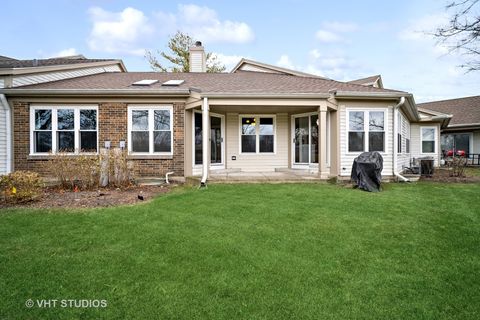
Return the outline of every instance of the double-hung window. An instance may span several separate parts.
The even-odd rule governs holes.
[[[241,153],[275,153],[275,116],[240,116],[241,134],[240,149]]]
[[[129,152],[133,154],[170,155],[173,153],[173,135],[172,137],[173,127],[172,106],[130,106],[128,110],[128,114]]]
[[[422,151],[422,153],[435,153],[436,135],[436,128],[434,127],[422,127],[421,130]]]
[[[348,152],[378,151],[383,153],[385,150],[385,111],[370,111],[356,110],[348,112]]]
[[[42,154],[64,152],[75,154],[83,152],[97,152],[97,134],[98,130],[97,123],[97,118],[98,110],[97,106],[32,106],[30,111],[31,133],[31,154]]]

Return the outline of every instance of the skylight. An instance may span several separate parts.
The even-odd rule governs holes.
[[[178,86],[182,84],[183,82],[184,84],[184,80],[169,80],[167,81],[163,83],[162,82],[162,86]]]
[[[137,81],[133,83],[133,85],[142,86],[148,86],[154,84],[158,82],[158,80],[146,79],[138,81]]]

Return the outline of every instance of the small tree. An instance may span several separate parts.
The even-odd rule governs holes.
[[[459,0],[449,3],[446,7],[447,10],[454,10],[453,14],[450,18],[448,25],[437,28],[433,35],[441,42],[450,44],[451,52],[456,51],[464,54],[468,56],[465,63],[459,66],[467,69],[467,72],[480,70],[480,48],[479,44],[480,36],[480,13],[474,11],[479,8],[477,5],[480,0]]]
[[[172,53],[165,53],[167,52],[156,50],[158,55],[169,62],[174,66],[167,66],[161,63],[156,55],[150,51],[146,50],[145,56],[153,70],[161,72],[189,72],[189,48],[193,46],[194,44],[192,37],[187,34],[180,31],[177,32],[169,41],[167,45],[171,52]],[[218,59],[216,55],[210,52],[206,54],[206,60],[207,72],[213,73],[225,71],[226,67],[218,61]]]

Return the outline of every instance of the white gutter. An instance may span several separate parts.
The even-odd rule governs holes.
[[[201,187],[205,187],[208,176],[208,169],[209,165],[208,158],[209,130],[209,112],[208,97],[203,98],[202,111],[202,164],[203,164],[202,168],[202,172]]]
[[[143,96],[190,96],[190,91],[187,89],[141,89],[24,89],[20,88],[10,89],[0,89],[0,92],[8,94],[12,96],[38,95],[42,96],[47,95],[59,95],[86,96],[84,95],[93,96],[97,95],[108,96],[128,95]]]
[[[321,99],[330,97],[330,93],[251,93],[247,92],[243,93],[235,92],[202,92],[202,97],[217,98],[248,98],[253,99],[262,98],[274,98],[278,99],[282,98],[291,99],[303,98],[316,99]]]
[[[336,90],[336,94],[335,92],[336,97],[341,98],[358,98],[365,97],[381,99],[402,98],[406,99],[405,98],[405,96],[411,96],[411,94],[404,92],[394,92],[376,91],[372,92],[352,91],[344,91]]]
[[[6,134],[6,172],[7,174],[11,172],[12,168],[11,167],[12,153],[11,136],[12,138],[11,125],[11,113],[10,106],[4,94],[0,94],[0,105],[5,112]]]
[[[394,135],[393,158],[393,164],[394,168],[393,172],[395,176],[404,182],[409,182],[409,179],[406,178],[399,174],[397,170],[398,146],[398,114],[398,110],[405,102],[405,97],[401,97],[399,101],[393,108],[394,113],[393,116]]]

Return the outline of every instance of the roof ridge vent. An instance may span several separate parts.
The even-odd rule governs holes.
[[[139,86],[149,86],[158,82],[159,82],[159,80],[151,79],[142,79],[144,80],[137,81],[133,83],[132,84],[132,85]]]
[[[169,80],[163,83],[162,82],[162,86],[179,86],[184,83],[185,80]]]

